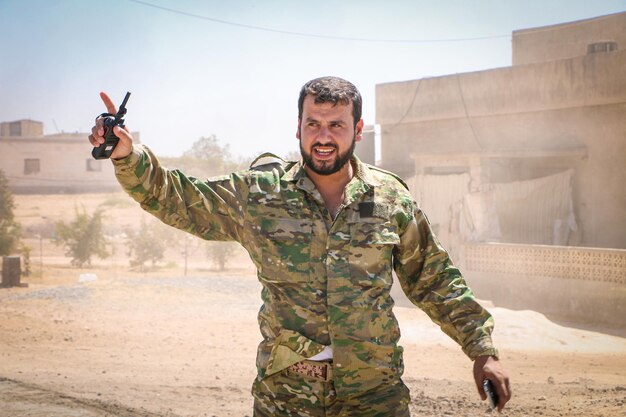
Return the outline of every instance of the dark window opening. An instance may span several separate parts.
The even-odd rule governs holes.
[[[38,173],[40,172],[40,160],[38,159],[25,159],[24,162],[24,174],[26,175]]]

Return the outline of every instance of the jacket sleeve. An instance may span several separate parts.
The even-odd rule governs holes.
[[[168,225],[181,229],[208,240],[230,240],[241,241],[248,188],[243,178],[236,174],[203,181],[185,175],[177,170],[169,170],[161,166],[155,155],[146,146],[136,145],[128,157],[113,161],[116,176],[123,189],[147,211]]]
[[[442,247],[433,233],[426,217],[420,209],[416,207],[408,217],[400,236],[400,243],[394,252],[394,267],[404,292],[411,301],[425,312],[443,331],[460,345],[467,356],[473,360],[482,355],[497,356],[497,351],[493,346],[491,335],[494,325],[493,317],[476,301],[471,290],[467,285],[459,270],[453,265],[447,253]]]

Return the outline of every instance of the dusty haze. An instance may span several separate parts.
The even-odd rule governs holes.
[[[33,276],[24,278],[29,288],[0,289],[0,416],[142,416],[251,416],[250,386],[255,374],[254,359],[260,336],[255,318],[260,304],[260,287],[246,253],[239,252],[224,272],[216,271],[194,239],[186,278],[180,247],[169,251],[167,260],[156,270],[144,273],[130,271],[121,239],[116,243],[119,260],[94,260],[92,268],[78,269],[69,267],[69,259],[49,239],[51,224],[60,219],[71,220],[76,205],[92,210],[105,202],[111,231],[138,224],[144,213],[121,193],[97,195],[15,196],[17,218],[24,226],[32,251]],[[513,311],[486,303],[496,318],[495,340],[513,380],[514,397],[503,416],[623,416],[626,405],[626,341],[625,337],[560,325],[533,311]],[[418,310],[399,298],[395,311],[403,329],[401,343],[405,348],[406,369],[404,378],[411,389],[413,415],[436,416],[482,416],[491,414],[479,399],[471,379],[471,361]],[[97,274],[97,280],[79,284],[79,275],[87,273]],[[42,234],[43,258],[38,258],[39,239],[32,237],[35,232]],[[44,260],[41,277],[39,260]]]

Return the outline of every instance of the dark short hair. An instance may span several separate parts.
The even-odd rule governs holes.
[[[302,120],[303,103],[307,95],[315,96],[315,103],[325,103],[329,102],[335,105],[339,103],[347,106],[351,101],[353,104],[352,112],[355,125],[361,119],[362,109],[362,98],[359,91],[353,84],[348,81],[338,77],[328,76],[314,79],[303,85],[300,92],[298,103],[298,118]]]

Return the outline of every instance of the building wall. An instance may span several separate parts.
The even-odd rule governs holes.
[[[375,133],[374,126],[368,125],[364,127],[361,141],[357,142],[355,149],[355,153],[361,161],[373,165],[376,163],[375,156]]]
[[[0,123],[0,136],[4,137],[15,136],[19,136],[36,137],[43,136],[43,123],[41,122],[29,120],[20,120],[12,122],[4,122]]]
[[[115,177],[111,162],[107,160],[94,160],[91,156],[91,148],[87,140],[88,133],[43,135],[43,125],[39,122],[27,121],[3,122],[0,137],[0,168],[8,179],[11,190],[16,193],[63,193],[102,192],[116,190],[120,187]],[[8,136],[4,134],[10,123],[22,123],[26,127],[20,136]],[[41,134],[30,135],[27,133],[37,132],[38,125]]]
[[[438,138],[432,136],[431,131],[460,135],[465,149],[477,149],[498,144],[500,148],[533,143],[522,142],[521,138],[514,143],[502,142],[497,136],[481,128],[481,121],[486,117],[506,117],[523,115],[528,113],[585,107],[624,104],[626,97],[626,77],[622,76],[626,59],[626,50],[603,53],[598,53],[571,59],[518,67],[509,67],[409,81],[380,84],[376,86],[376,122],[381,125],[384,141],[407,132],[415,133],[415,127],[426,127],[430,131],[420,135],[426,139],[417,145],[423,148],[437,144]],[[514,130],[506,129],[509,135],[518,136],[523,133],[537,133],[538,130],[522,123],[513,126]],[[571,138],[563,137],[551,146],[571,145]],[[478,130],[478,141],[472,137],[471,124]],[[537,143],[545,147],[544,141],[540,138]],[[425,122],[429,123],[425,126],[418,125]]]
[[[596,53],[569,59],[440,77],[378,85],[376,91],[377,121],[381,126],[381,166],[405,176],[412,176],[415,171],[413,158],[422,154],[456,155],[465,153],[475,155],[493,152],[551,152],[568,167],[575,168],[575,211],[583,230],[581,244],[588,246],[626,248],[626,168],[626,90],[626,49],[603,53]],[[538,171],[550,171],[552,162],[548,159],[534,161]],[[534,175],[526,169],[525,176]]]
[[[596,18],[550,26],[514,31],[512,37],[513,65],[521,65],[576,57],[587,54],[589,44],[609,41],[613,41],[618,49],[626,49],[626,12]]]
[[[516,309],[532,309],[550,315],[585,322],[595,321],[616,328],[623,328],[626,324],[626,250],[616,250],[575,247],[499,244],[472,244],[464,246],[461,264],[469,283],[477,296],[491,300],[498,305]]]

